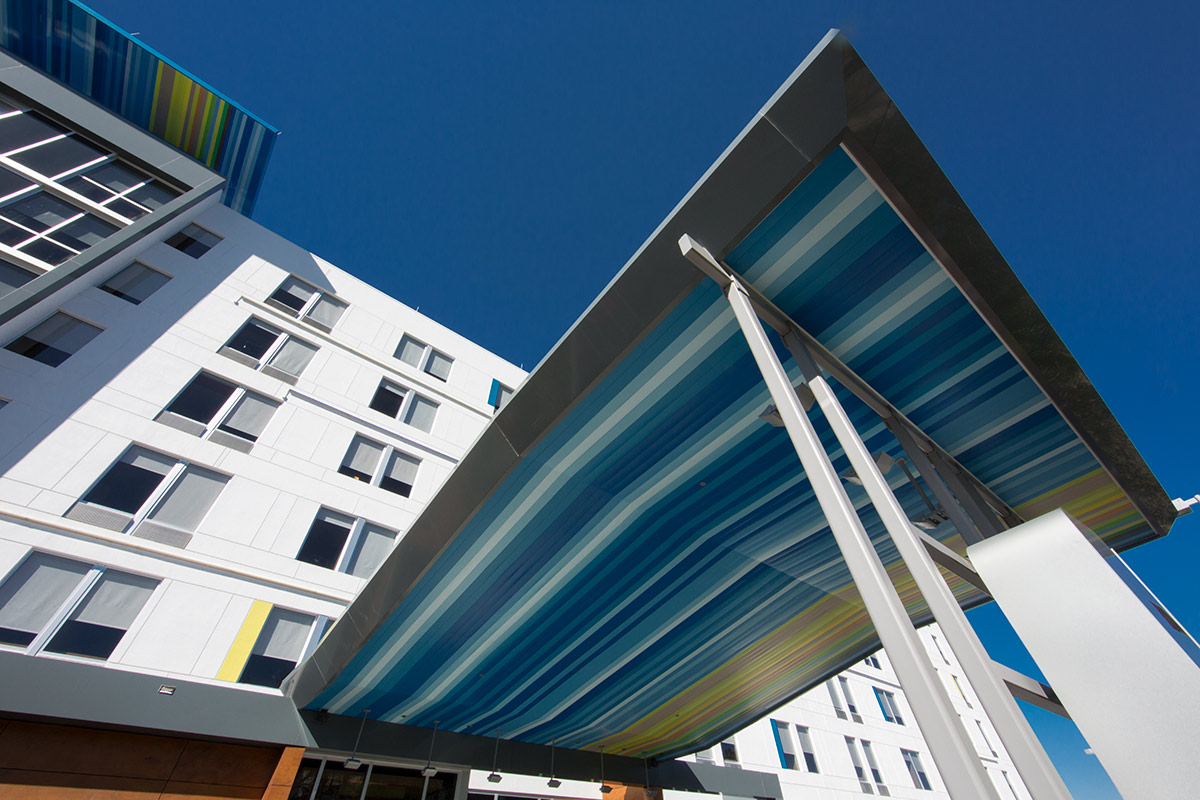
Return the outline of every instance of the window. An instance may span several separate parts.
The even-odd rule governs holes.
[[[262,433],[280,403],[269,398],[249,391],[230,382],[201,371],[155,419],[160,422],[198,436],[207,434],[211,441],[247,452]]]
[[[797,769],[797,764],[795,747],[791,738],[787,723],[776,720],[772,720],[773,729],[777,746],[781,767],[785,769]]]
[[[305,321],[326,332],[330,332],[347,307],[347,304],[324,290],[318,288],[294,276],[289,276],[267,300],[268,304],[282,311]]]
[[[337,472],[406,497],[410,496],[420,460],[391,446],[378,443],[360,436],[355,436]]]
[[[827,680],[826,686],[837,717],[844,720],[849,719],[844,707],[841,698],[840,698],[832,680]]]
[[[315,619],[310,615],[276,607],[272,608],[238,680],[241,683],[272,687],[279,687],[283,680],[294,668],[302,655]]]
[[[937,637],[932,635],[930,637],[938,654],[946,665],[950,665],[950,661],[946,656]]]
[[[804,726],[796,725],[795,729],[800,749],[804,759],[807,771],[811,773],[819,773],[815,752],[808,728]]]
[[[157,580],[34,551],[0,586],[0,643],[25,649],[29,653],[46,652],[107,660],[138,615],[158,584]]]
[[[177,196],[178,192],[146,176],[106,151],[33,111],[6,105],[0,112],[0,242],[49,267],[59,264]],[[69,200],[45,190],[52,185],[68,193]]]
[[[890,796],[890,792],[885,783],[882,777],[881,771],[874,754],[871,742],[864,740],[860,740],[860,744],[873,780],[874,780],[878,793],[882,796]]]
[[[856,746],[855,739],[848,737],[844,737],[854,770],[862,791],[868,794],[873,794],[875,793],[871,783],[868,779],[861,760]]]
[[[431,800],[451,800],[462,795],[467,800],[520,800],[520,796],[470,792],[465,790],[460,794],[456,791],[457,777],[455,773],[443,770],[431,777],[423,777],[419,769],[387,766],[366,762],[356,769],[345,768],[344,758],[305,758],[300,763],[290,795],[291,800],[307,800],[311,798],[349,800],[380,798],[392,798],[396,800],[416,800],[420,798]]]
[[[448,380],[453,359],[428,345],[405,334],[402,338],[395,352],[395,356],[405,363],[422,370],[428,374],[443,381]]]
[[[22,336],[7,345],[6,349],[52,367],[57,367],[98,335],[102,329],[62,312],[58,312],[37,325]]]
[[[974,720],[979,730],[983,742],[986,747],[993,757],[997,756],[998,754],[986,733],[984,726],[980,720]]]
[[[221,237],[191,222],[183,229],[166,240],[166,244],[197,260],[222,241]]]
[[[721,742],[720,746],[723,762],[727,765],[735,765],[740,762],[735,740],[729,739]]]
[[[874,691],[884,717],[886,721],[901,725],[905,724],[893,693],[874,687]]]
[[[252,368],[260,369],[263,373],[294,385],[317,351],[317,347],[258,320],[251,317],[220,350],[221,354]]]
[[[426,432],[431,432],[439,404],[413,391],[385,379],[381,381],[369,405],[373,409]]]
[[[101,284],[100,289],[137,306],[169,281],[170,277],[139,262],[134,262]]]
[[[4,296],[15,289],[20,287],[37,277],[35,273],[0,260],[0,296]]]
[[[1019,800],[1018,796],[1008,775],[1006,771],[1001,770],[1001,774],[1014,800]]]
[[[881,669],[880,663],[876,655],[872,655],[868,656],[864,659],[864,664],[869,667],[876,669]]]
[[[318,511],[296,558],[301,561],[363,578],[369,577],[390,552],[397,536],[397,532],[363,520],[323,508]]]
[[[69,518],[118,531],[129,531],[135,536],[181,547],[186,546],[191,536],[227,483],[229,477],[202,467],[186,464],[173,457],[134,445],[118,460],[65,515]]]
[[[916,789],[931,790],[931,785],[928,779],[921,761],[919,753],[909,750],[901,749],[901,753]]]
[[[845,701],[845,708],[849,713],[849,717],[852,721],[862,723],[862,716],[858,713],[848,681],[845,677],[839,676],[837,682]],[[830,695],[833,700],[836,712],[839,718],[846,719],[846,713],[843,709],[839,701],[838,694],[834,686],[832,681],[827,682]]]
[[[65,181],[63,185],[72,190],[122,216],[132,220],[137,219],[161,207],[176,197],[178,193],[159,182],[149,178],[122,162],[110,160],[97,166],[90,167],[78,176]]]
[[[501,383],[497,380],[493,379],[490,392],[489,403],[497,412],[506,404],[513,393],[513,389]]]
[[[956,675],[951,674],[950,677],[959,695],[968,708],[973,708],[972,704],[965,694],[965,693]]]
[[[707,763],[716,763],[711,748],[706,748],[696,752],[695,757],[698,762]]]

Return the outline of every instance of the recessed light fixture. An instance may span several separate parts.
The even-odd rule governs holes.
[[[176,687],[174,686],[163,684],[157,690],[159,694],[168,695],[172,695],[176,692]]]

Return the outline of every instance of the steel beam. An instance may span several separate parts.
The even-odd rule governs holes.
[[[766,384],[875,629],[892,662],[951,797],[999,800],[997,793],[980,764],[973,745],[937,677],[903,605],[840,480],[768,339],[742,283],[731,278],[724,291]],[[685,253],[693,243],[680,241]],[[705,260],[720,269],[704,250]]]
[[[1009,691],[991,669],[991,660],[876,463],[821,371],[797,337],[789,333],[783,337],[842,446],[937,622],[1032,796],[1037,800],[1069,800],[1070,794]],[[885,642],[885,650],[893,657]]]
[[[894,418],[909,430],[918,441],[925,443],[968,481],[1013,525],[1025,521],[977,478],[945,451],[871,386],[773,303],[749,284],[740,281],[747,296],[762,321],[782,336],[791,331],[804,342],[820,366],[884,419]],[[700,244],[689,235],[685,233],[678,242],[684,256],[705,275],[711,277],[724,288],[727,278],[718,276],[736,276],[735,272],[722,262],[718,261]]]

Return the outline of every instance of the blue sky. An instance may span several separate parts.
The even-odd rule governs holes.
[[[1189,4],[1053,4],[794,2],[718,3],[347,3],[220,1],[192,4],[92,0],[94,8],[282,129],[255,216],[260,222],[528,369],[536,363],[828,29],[841,27],[909,120],[1100,391],[1171,497],[1200,493],[1200,474],[1193,456],[1199,339],[1193,313],[1200,277],[1194,263],[1200,248],[1200,154],[1193,141],[1200,115],[1193,97],[1200,59],[1193,40],[1200,14]],[[1129,553],[1127,559],[1187,627],[1200,631],[1200,610],[1186,564],[1200,555],[1196,519],[1184,518],[1168,538]],[[1078,799],[1103,800],[1117,795],[1072,725],[1033,709],[1031,718]],[[994,657],[1019,669],[1036,671],[993,607],[972,612]]]

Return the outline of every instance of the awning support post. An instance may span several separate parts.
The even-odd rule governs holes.
[[[979,639],[866,446],[829,384],[804,345],[794,334],[783,335],[783,342],[797,362],[819,406],[827,419],[937,622],[1032,796],[1036,800],[1070,800],[1071,796],[1009,691],[991,669],[991,661]],[[899,431],[896,436],[910,456],[918,459],[918,467],[948,513],[954,514],[955,525],[966,524],[965,518],[944,485],[927,469],[924,455],[905,432]],[[976,766],[981,765],[972,745],[971,756]],[[884,642],[889,658],[895,658]]]
[[[723,288],[849,570],[869,616],[891,660],[951,798],[1000,800],[933,668],[902,603],[812,425],[805,414],[789,378],[769,342],[744,288],[726,272]]]

